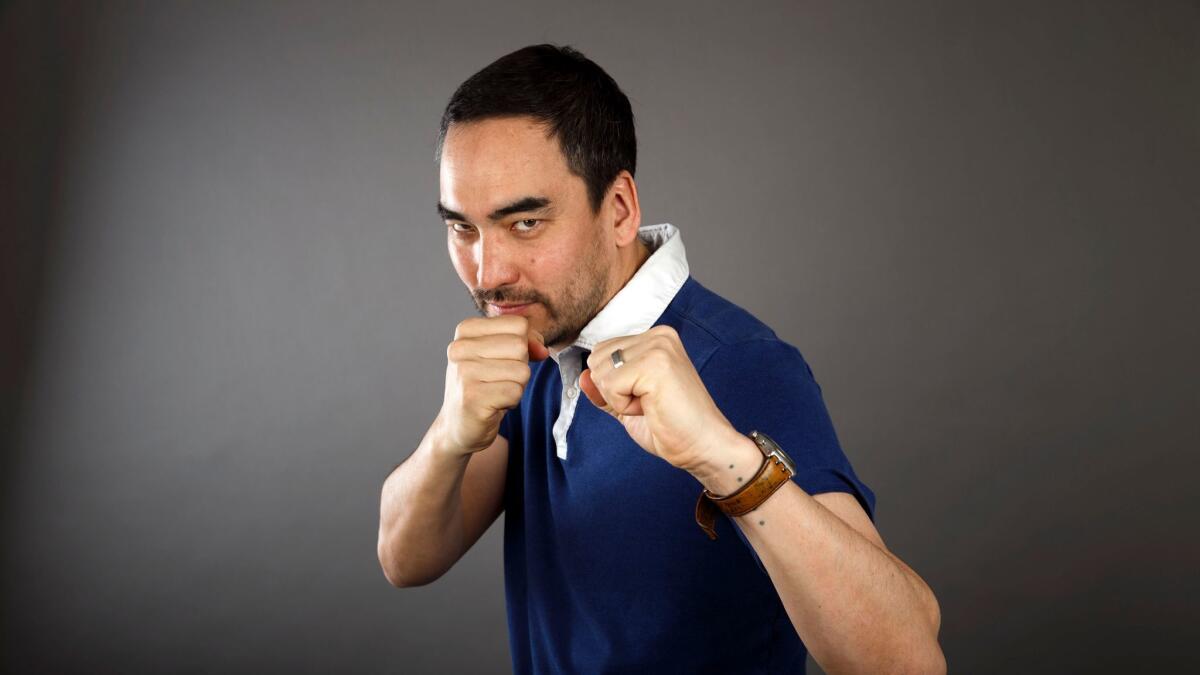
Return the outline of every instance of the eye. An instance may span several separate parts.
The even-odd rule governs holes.
[[[524,232],[528,232],[536,227],[536,225],[542,221],[535,219],[522,219],[524,220],[517,221],[517,225],[532,224],[535,225],[529,225],[529,229],[520,230]]]
[[[455,223],[449,223],[448,226],[453,232],[461,234],[467,233],[472,230],[472,226],[462,223],[453,222]],[[457,227],[461,225],[465,229],[460,229]]]

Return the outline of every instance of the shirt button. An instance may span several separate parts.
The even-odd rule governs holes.
[[[569,398],[573,398],[576,396],[578,389],[574,386],[570,386],[566,391],[566,396]]]

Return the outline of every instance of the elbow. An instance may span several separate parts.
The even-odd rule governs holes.
[[[919,583],[915,587],[917,592],[918,600],[924,611],[930,636],[935,646],[940,629],[941,617],[940,606],[935,594],[928,584],[923,581],[918,579]]]
[[[405,575],[394,552],[381,536],[377,549],[377,554],[381,568],[386,579],[393,587],[403,588],[421,585]]]
[[[869,667],[852,672],[876,673],[880,672],[899,673],[906,675],[947,675],[947,665],[943,652],[935,639],[918,646],[914,645],[900,658],[893,657],[882,662],[873,664]],[[832,669],[825,671],[832,673]]]
[[[935,643],[940,630],[941,615],[939,603],[931,591],[929,595],[928,607],[931,630],[933,639]]]
[[[424,585],[429,581],[412,581],[400,575],[391,569],[384,567],[384,573],[385,577],[392,586],[399,589],[408,588]]]
[[[381,533],[377,547],[377,557],[384,575],[388,582],[393,586],[397,588],[402,588],[406,586],[404,579],[395,563],[394,558]]]
[[[421,586],[431,583],[441,576],[438,574],[414,574],[404,568],[401,563],[401,557],[397,555],[394,548],[381,534],[377,547],[377,555],[381,568],[386,579],[395,588],[407,588]]]
[[[886,666],[879,664],[880,668],[875,668],[870,672],[894,672],[915,675],[947,675],[947,665],[944,654],[936,638],[932,637],[924,640],[907,651],[905,658],[895,660]]]
[[[394,588],[404,588],[412,585],[405,580],[396,567],[385,562],[381,558],[381,568],[386,579]]]
[[[938,660],[937,668],[935,672],[939,675],[946,675],[948,667],[943,651],[941,650],[939,645],[937,650]]]
[[[938,604],[931,592],[929,608],[930,632],[925,642],[927,648],[923,650],[923,657],[911,672],[932,675],[945,675],[947,671],[947,665],[944,654],[938,641],[938,636],[941,618]]]
[[[946,675],[948,665],[938,640],[941,619],[939,605],[931,591],[923,594],[925,599],[924,610],[925,625],[920,625],[920,613],[911,624],[911,629],[901,635],[897,635],[898,645],[894,654],[901,657],[894,660],[891,665],[885,668],[888,672],[896,672],[915,675]],[[877,672],[881,669],[877,668],[871,672]]]
[[[406,576],[392,568],[384,567],[384,574],[391,585],[397,588],[409,588],[427,585],[437,580],[440,576]]]
[[[946,675],[947,671],[947,664],[943,652],[935,639],[927,657],[914,669],[911,672],[923,675]]]
[[[925,662],[920,669],[914,672],[927,673],[934,675],[945,675],[948,667],[942,650],[938,641],[938,636],[940,629],[941,618],[940,605],[931,590],[928,596],[930,631],[928,641],[929,647],[926,651],[927,655]]]
[[[423,578],[410,576],[405,573],[398,564],[393,561],[387,560],[381,556],[380,562],[383,573],[388,582],[395,588],[407,588],[425,585],[432,582],[435,578]]]

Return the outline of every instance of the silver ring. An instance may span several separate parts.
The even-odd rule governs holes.
[[[619,368],[625,363],[622,354],[622,350],[618,348],[611,354],[611,358],[613,365],[614,369]]]

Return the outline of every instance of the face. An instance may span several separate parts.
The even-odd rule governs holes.
[[[592,214],[584,181],[570,172],[555,137],[547,138],[546,128],[529,117],[510,117],[451,125],[444,140],[441,158],[439,210],[447,226],[448,250],[454,266],[482,316],[496,316],[502,313],[496,305],[527,304],[504,313],[520,313],[528,318],[531,326],[542,334],[547,345],[560,349],[569,345],[608,299],[616,249],[607,230],[599,224],[604,213]]]

